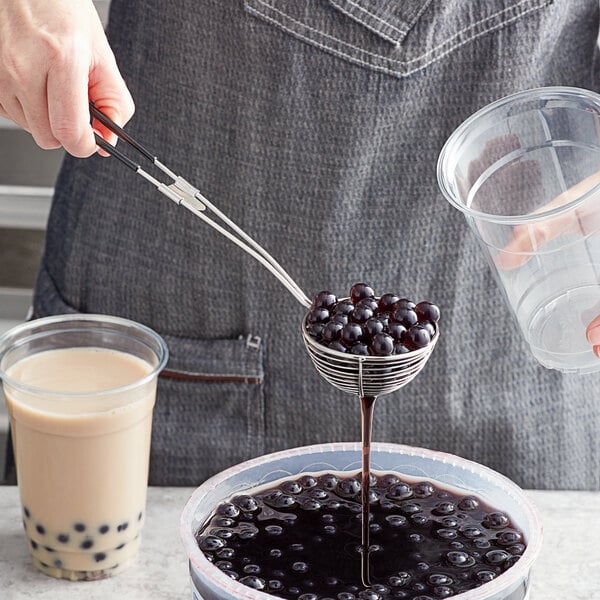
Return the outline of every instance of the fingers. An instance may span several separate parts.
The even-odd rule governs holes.
[[[588,340],[593,347],[593,350],[596,356],[600,357],[600,316],[598,316],[589,324],[586,330],[586,336]]]

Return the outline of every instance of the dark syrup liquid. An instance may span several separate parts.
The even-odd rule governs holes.
[[[374,398],[362,400],[363,450],[363,471],[357,474],[337,473],[305,474],[292,479],[280,480],[267,487],[253,490],[251,495],[239,495],[219,505],[209,521],[197,534],[198,543],[208,560],[229,576],[252,588],[289,600],[435,600],[449,597],[478,587],[494,579],[515,563],[525,549],[523,534],[513,527],[508,517],[475,497],[462,495],[431,482],[405,478],[393,473],[370,474],[370,437]],[[504,600],[522,600],[525,596],[526,588],[521,587]]]

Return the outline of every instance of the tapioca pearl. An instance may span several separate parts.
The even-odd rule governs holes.
[[[64,565],[63,561],[60,559],[54,559],[53,564],[54,567],[60,569],[62,569]]]
[[[55,552],[55,548],[54,550],[53,548],[48,546],[44,546],[44,550],[45,550],[50,553],[51,553]]]
[[[234,519],[240,516],[240,509],[232,503],[228,502],[227,503],[223,503],[218,506],[216,510],[216,514],[222,517],[226,517]]]
[[[421,561],[416,564],[416,570],[420,572],[424,572],[428,571],[431,567],[427,562]]]
[[[494,566],[502,566],[511,555],[504,550],[491,550],[485,554],[484,558],[487,563]]]
[[[335,522],[335,516],[330,513],[324,513],[326,514],[322,514],[321,519],[322,522],[327,524],[331,524]]]
[[[38,524],[35,525],[35,528],[38,534],[43,535],[47,534],[46,533],[46,530],[44,526],[38,523]]]
[[[492,529],[501,529],[506,527],[509,525],[509,521],[508,517],[503,512],[491,512],[486,515],[483,520],[482,525],[487,528]]]
[[[282,493],[279,489],[274,492],[266,495],[263,498],[264,503],[269,507],[278,509],[285,508],[289,508],[295,505],[296,501],[294,497],[290,495]]]
[[[311,498],[303,498],[299,503],[300,508],[304,510],[313,512],[314,511],[318,511],[322,508],[322,504],[316,500]]]
[[[447,586],[435,586],[433,591],[435,598],[447,598],[453,596],[455,593],[451,587]]]
[[[270,579],[267,583],[267,587],[268,591],[273,592],[279,592],[283,590],[284,589],[284,585],[280,580],[276,579]]]
[[[414,591],[421,592],[426,591],[427,587],[424,583],[418,582],[416,582],[412,584],[411,589]]]
[[[329,509],[333,510],[337,510],[343,505],[337,500],[334,499],[327,501],[326,506]]]
[[[248,540],[253,539],[257,537],[259,532],[259,529],[255,527],[244,527],[239,530],[237,535],[240,540]]]
[[[412,485],[414,495],[419,498],[427,498],[433,495],[436,489],[428,482],[420,482]]]
[[[408,535],[408,540],[411,542],[415,544],[419,544],[424,542],[426,538],[422,535],[418,533],[412,533]]]
[[[410,498],[413,496],[413,492],[412,487],[405,483],[401,482],[400,483],[390,486],[385,495],[389,499],[398,500],[402,500]]]
[[[443,540],[453,540],[457,538],[458,534],[455,529],[441,528],[434,533],[437,537]]]
[[[104,524],[105,525],[101,525],[98,529],[98,532],[103,535],[109,532],[110,528],[108,525]]]
[[[299,543],[296,543],[289,545],[288,548],[291,552],[303,552],[305,548],[303,544]]]
[[[331,496],[328,492],[321,488],[314,488],[308,492],[308,496],[311,498],[318,500],[325,500],[327,499]]]
[[[505,571],[513,566],[521,557],[518,555],[512,555],[506,560],[502,566],[502,569]]]
[[[338,484],[336,488],[336,494],[343,498],[355,498],[360,492],[362,487],[360,481],[353,477],[352,478],[342,479]]]
[[[298,598],[298,600],[319,600],[319,596],[317,594],[311,593],[303,593],[305,594],[301,594]]]
[[[384,584],[380,583],[373,583],[370,588],[373,591],[381,595],[389,594],[390,592],[390,587]]]
[[[86,529],[86,527],[84,523],[78,522],[73,525],[74,530],[80,533],[83,533]]]
[[[473,577],[476,581],[484,583],[491,581],[496,578],[496,572],[489,570],[483,569],[474,572]]]
[[[506,548],[507,552],[508,552],[513,555],[522,555],[525,550],[525,545],[523,544],[515,544],[512,546],[510,546]]]
[[[303,488],[306,489],[310,489],[316,486],[318,482],[317,482],[316,478],[310,475],[305,475],[301,477],[300,477],[299,481]]]
[[[92,548],[94,544],[94,543],[93,539],[89,538],[85,538],[79,545],[80,549],[84,550],[88,550]]]
[[[373,590],[369,590],[364,590],[359,592],[358,597],[359,600],[381,600],[381,595]]]
[[[475,497],[471,496],[465,496],[459,500],[458,504],[458,508],[463,511],[472,511],[476,510],[479,506],[479,501]]]
[[[394,474],[385,474],[377,478],[377,486],[384,488],[388,488],[401,482],[398,476]]]
[[[375,534],[375,535],[381,532],[383,528],[382,527],[379,523],[370,523],[369,528],[370,533]]]
[[[464,544],[458,541],[452,541],[448,544],[452,549],[459,550],[460,550],[464,548]]]
[[[332,474],[327,474],[319,477],[319,485],[321,485],[324,490],[329,491],[334,491],[339,483],[339,478]]]
[[[117,532],[121,532],[126,530],[128,528],[129,524],[128,522],[123,522],[117,525]]]
[[[214,563],[216,567],[220,569],[220,570],[227,571],[233,570],[233,563],[229,561],[223,560]]]
[[[138,514],[138,522],[142,520],[143,516],[143,511],[140,511]]]
[[[68,534],[62,533],[57,535],[57,539],[61,544],[65,544],[68,543],[70,538]]]
[[[216,556],[223,559],[233,559],[235,556],[235,551],[233,548],[225,547],[216,551]]]
[[[256,575],[260,574],[261,572],[261,567],[258,565],[253,563],[249,563],[243,567],[243,571],[245,574]]]
[[[288,588],[288,592],[292,595],[299,595],[301,592],[300,588],[299,588],[295,586],[292,586]]]
[[[209,531],[209,535],[213,535],[221,538],[226,540],[232,538],[235,534],[235,533],[232,529],[220,528],[214,528]]]
[[[263,579],[254,575],[247,575],[239,579],[239,582],[253,589],[260,590],[264,590],[266,586],[266,581]]]
[[[385,521],[392,527],[397,528],[406,526],[408,523],[406,516],[395,514],[385,516]]]
[[[427,579],[427,583],[433,586],[440,586],[442,585],[447,586],[453,584],[453,579],[448,575],[444,573],[439,573],[435,572],[437,573],[432,573],[428,575]]]
[[[24,506],[23,509],[23,511],[25,518],[29,519],[31,516],[30,509],[29,511],[28,507]]]
[[[491,545],[490,541],[484,538],[476,538],[473,542],[475,546],[479,549],[487,549],[491,547]]]
[[[422,509],[420,505],[416,503],[404,503],[399,507],[401,512],[406,515],[413,515],[422,511]]]
[[[410,517],[412,523],[416,524],[414,525],[422,526],[426,525],[430,522],[429,518],[424,515],[416,514]]]
[[[401,571],[394,575],[389,577],[387,581],[390,587],[395,588],[399,588],[406,587],[410,583],[412,579],[412,575],[405,571]]]
[[[210,552],[218,550],[222,548],[226,545],[226,542],[220,538],[215,536],[209,535],[207,536],[203,536],[199,541],[199,546],[201,550]],[[122,548],[124,545],[123,543],[115,548],[118,550]]]
[[[442,525],[446,528],[457,528],[459,525],[459,521],[454,517],[446,517],[441,520]]]
[[[102,552],[98,552],[93,555],[93,558],[95,562],[101,562],[105,560],[106,560],[107,556],[106,553]]]
[[[37,550],[39,547],[38,543],[34,540],[33,539],[29,541],[31,542],[30,543],[31,547],[33,550]]]
[[[510,546],[521,543],[523,538],[522,534],[517,531],[507,530],[509,531],[504,531],[498,534],[496,540],[497,544],[503,546]]]
[[[259,510],[259,506],[257,500],[251,496],[247,495],[240,495],[233,499],[232,503],[245,513],[253,513]]]
[[[269,550],[269,556],[276,559],[279,558],[281,558],[283,554],[282,550],[278,548],[273,548]]]
[[[446,553],[445,558],[448,564],[455,567],[466,567],[471,566],[476,563],[473,558],[467,553],[462,551],[451,551]]]
[[[484,533],[479,527],[473,526],[464,526],[459,529],[460,533],[465,537],[469,539],[473,539],[484,535]]]
[[[451,515],[455,512],[456,508],[455,503],[447,501],[443,501],[436,504],[436,506],[432,509],[432,513],[439,516],[447,516]]]
[[[220,517],[222,518],[215,518],[213,521],[215,526],[220,527],[231,527],[236,523],[233,519],[225,517]]]
[[[303,574],[308,572],[309,568],[309,566],[306,562],[302,561],[297,561],[293,563],[291,567],[294,572]]]
[[[265,526],[264,530],[268,535],[273,536],[277,536],[282,534],[283,532],[283,528],[278,525],[273,524]]]
[[[349,592],[342,592],[337,595],[337,600],[356,600],[356,596],[353,593]]]
[[[334,525],[325,525],[322,530],[324,534],[331,536],[337,534],[338,530],[336,526]]]

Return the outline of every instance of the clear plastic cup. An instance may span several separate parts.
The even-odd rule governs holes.
[[[443,147],[438,161],[438,179],[441,190],[450,203],[461,211],[481,244],[488,262],[522,333],[536,359],[544,366],[566,372],[588,373],[600,370],[600,362],[586,338],[586,327],[600,312],[600,95],[577,88],[551,87],[531,90],[506,97],[478,111],[457,128]]]
[[[0,374],[9,412],[24,526],[34,567],[47,575],[73,580],[93,580],[116,574],[131,564],[138,551],[145,510],[152,417],[158,374],[167,362],[168,352],[163,339],[149,328],[128,320],[110,316],[69,314],[35,320],[16,327],[0,338]]]
[[[199,548],[195,536],[220,503],[235,495],[248,492],[254,488],[285,478],[297,476],[302,473],[331,472],[357,472],[361,470],[361,445],[357,443],[331,443],[297,448],[263,456],[237,465],[209,479],[194,492],[183,511],[180,522],[180,533],[189,561],[192,596],[193,600],[272,600],[273,596],[250,588],[232,579],[208,560]],[[529,596],[530,570],[541,549],[542,529],[537,510],[519,487],[507,478],[486,467],[453,455],[425,449],[386,443],[373,444],[371,458],[373,470],[396,473],[421,480],[427,479],[467,494],[475,495],[492,506],[507,513],[516,526],[524,533],[527,547],[521,558],[509,569],[495,579],[474,590],[453,596],[453,600],[526,600]]]

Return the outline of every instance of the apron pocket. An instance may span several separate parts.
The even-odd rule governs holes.
[[[169,362],[159,379],[157,400],[154,411],[149,481],[151,485],[195,486],[220,470],[264,452],[264,429],[265,413],[263,387],[263,345],[259,339],[251,336],[234,339],[199,340],[164,335],[170,354]]]
[[[303,2],[287,0],[244,0],[246,11],[306,42],[350,62],[398,77],[406,77],[423,69],[461,47],[487,34],[502,28],[553,3],[554,0],[490,0],[475,4],[458,0],[434,3],[429,0],[403,0],[383,2],[372,0],[310,0]]]

